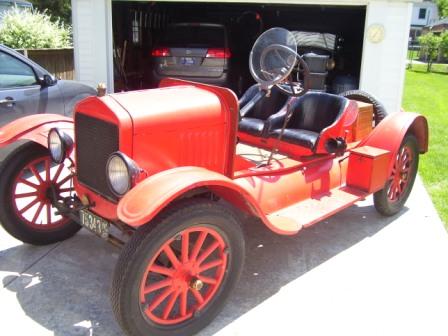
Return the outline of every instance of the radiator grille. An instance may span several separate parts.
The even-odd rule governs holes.
[[[78,181],[87,187],[112,200],[116,200],[116,198],[110,190],[107,184],[106,171],[106,163],[111,153],[119,150],[119,138],[117,125],[95,118],[86,115],[81,113],[76,113],[75,120],[76,155],[77,167],[77,173]]]

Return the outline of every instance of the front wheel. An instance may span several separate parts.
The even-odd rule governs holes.
[[[192,199],[178,203],[151,223],[137,230],[124,248],[115,269],[111,297],[113,309],[118,321],[125,332],[129,335],[145,335],[160,336],[189,335],[195,333],[207,325],[220,311],[236,283],[242,271],[244,259],[244,242],[243,235],[238,219],[232,211],[215,202],[198,199]]]
[[[10,234],[23,242],[35,245],[43,245],[58,242],[73,236],[81,227],[75,222],[58,214],[57,209],[52,206],[53,189],[58,197],[69,196],[73,189],[71,185],[72,177],[67,166],[53,163],[46,148],[34,142],[24,144],[17,148],[4,160],[0,169],[0,221],[4,229]]]
[[[385,216],[391,216],[399,212],[403,207],[411,192],[415,179],[418,168],[419,157],[418,144],[417,139],[412,135],[407,135],[404,139],[396,156],[392,172],[384,188],[374,194],[374,205],[378,212]]]

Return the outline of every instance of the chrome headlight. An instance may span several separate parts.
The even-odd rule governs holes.
[[[110,188],[112,192],[118,196],[122,196],[129,190],[130,190],[134,182],[140,171],[140,170],[134,161],[121,152],[112,153],[108,160],[106,167],[107,180]]]
[[[73,148],[73,139],[69,135],[62,131],[57,128],[53,128],[49,131],[48,138],[48,147],[51,157],[54,162],[59,164],[63,162],[70,154]]]

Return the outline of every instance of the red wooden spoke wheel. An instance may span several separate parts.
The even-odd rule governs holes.
[[[124,248],[115,270],[111,299],[117,319],[127,333],[133,335],[183,335],[195,333],[206,325],[217,315],[239,278],[244,263],[244,245],[243,234],[237,217],[227,208],[216,202],[199,199],[192,199],[179,203],[157,219],[136,231]]]
[[[401,198],[406,190],[411,178],[411,170],[413,167],[413,163],[414,155],[412,149],[406,145],[402,147],[397,155],[394,165],[392,173],[388,182],[388,186],[387,195],[391,203],[392,202],[398,202]]]
[[[53,198],[69,196],[72,189],[72,177],[69,170],[63,163],[58,165],[52,162],[47,149],[35,143],[27,143],[19,147],[6,158],[1,166],[0,195],[0,201],[4,206],[4,210],[0,214],[0,220],[5,230],[18,239],[24,242],[38,245],[52,243],[63,240],[73,235],[80,229],[79,225],[65,217],[61,216],[52,205]]]
[[[386,216],[390,216],[399,212],[403,207],[412,189],[418,168],[419,155],[417,139],[412,135],[407,135],[404,139],[400,148],[396,156],[392,172],[384,188],[374,194],[374,204],[378,212]]]
[[[140,289],[140,302],[145,315],[153,321],[160,324],[175,324],[191,318],[197,312],[204,308],[220,287],[227,265],[227,246],[220,234],[212,228],[197,226],[183,231],[173,238],[164,243],[149,264],[143,277]],[[165,258],[170,266],[162,266]],[[180,245],[177,249],[174,245]]]
[[[72,179],[70,173],[67,168],[62,164],[57,165],[52,162],[51,158],[47,155],[36,159],[28,163],[22,170],[17,172],[17,175],[13,182],[12,189],[12,204],[17,216],[25,223],[31,227],[38,230],[50,230],[62,226],[67,223],[68,219],[56,213],[56,210],[51,203],[53,197],[52,187],[56,195],[63,196],[68,196],[73,189],[70,183]]]

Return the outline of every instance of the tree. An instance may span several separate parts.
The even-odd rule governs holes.
[[[16,49],[49,48],[61,48],[71,46],[71,28],[58,21],[54,22],[50,20],[50,16],[45,13],[42,13],[36,10],[23,10],[16,8],[6,13],[3,17],[2,25],[0,25],[0,43]]]
[[[448,0],[437,0],[437,4],[440,18],[443,18],[448,17]]]
[[[442,40],[440,36],[436,36],[431,32],[426,34],[419,37],[419,41],[423,49],[423,51],[426,55],[427,61],[427,72],[430,72],[431,70],[432,65],[434,61],[437,57],[440,49],[441,43]]]
[[[52,21],[60,20],[66,24],[71,24],[71,0],[29,0],[33,3],[34,7],[41,11],[46,11],[52,17]]]
[[[441,42],[440,47],[445,57],[448,57],[448,31],[445,31],[441,36]]]

